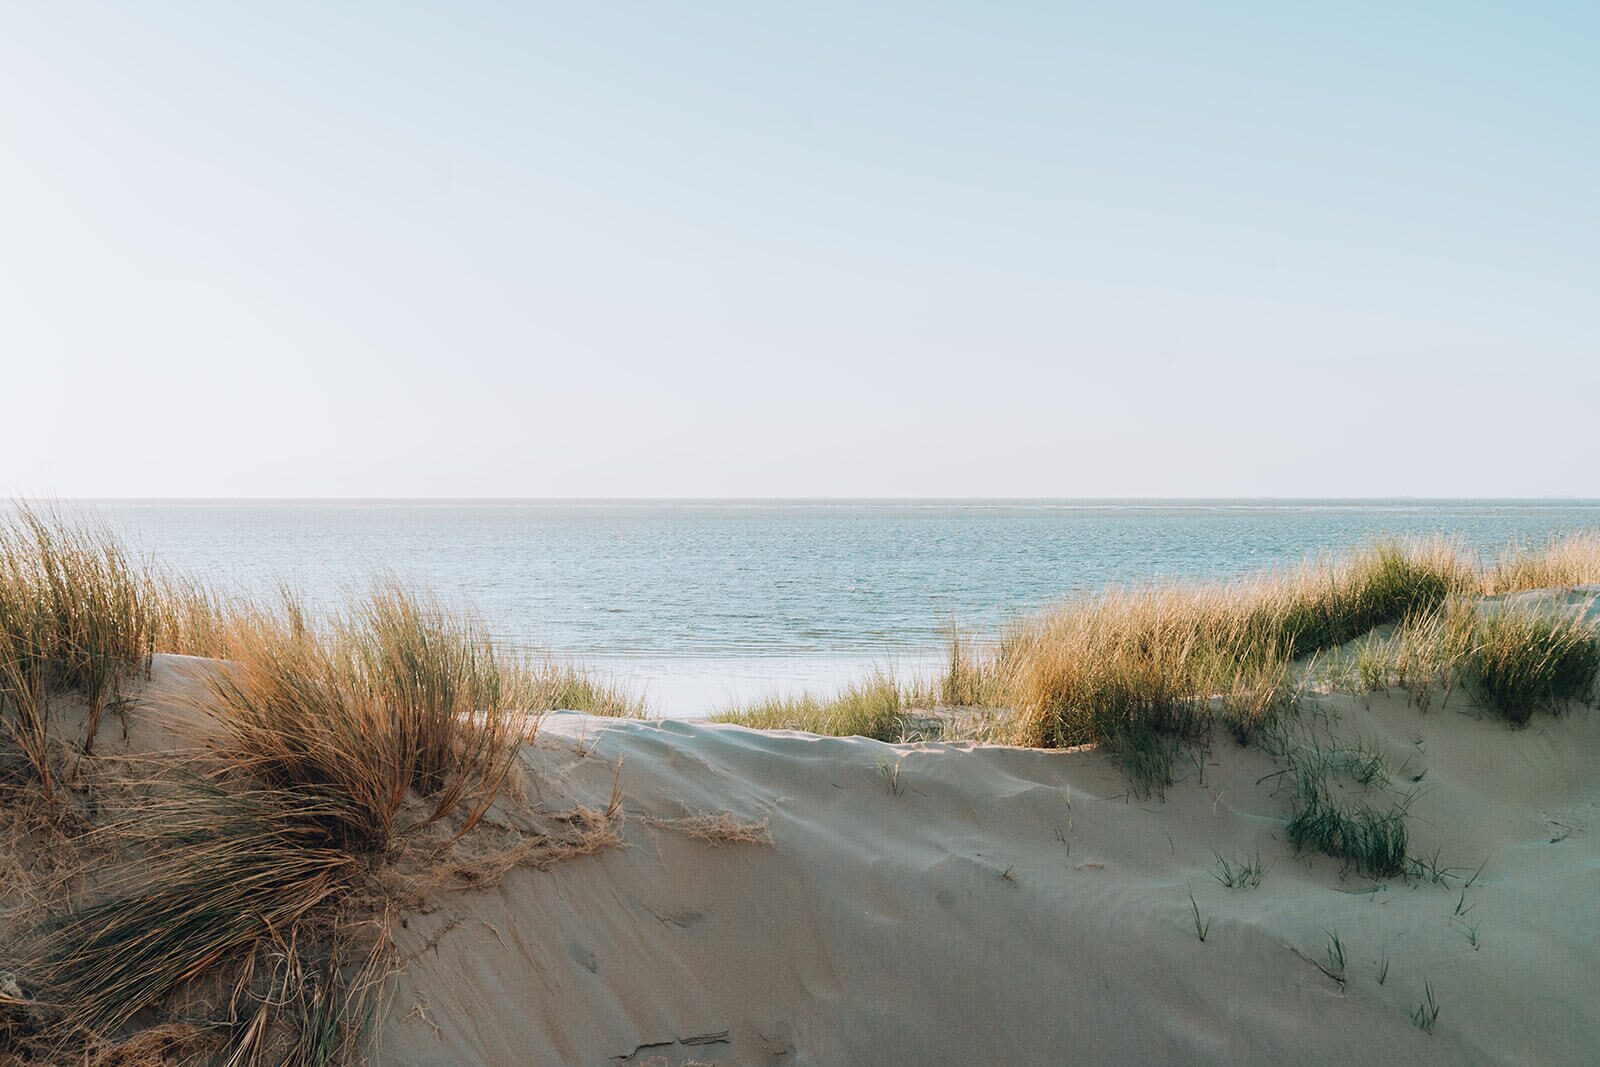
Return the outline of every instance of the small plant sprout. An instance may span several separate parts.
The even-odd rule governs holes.
[[[890,796],[897,797],[901,795],[902,787],[899,781],[900,762],[896,761],[892,764],[884,760],[880,765],[880,771],[884,777],[886,790]]]
[[[1433,1034],[1440,1011],[1440,1007],[1431,989],[1431,983],[1425,980],[1425,999],[1412,1010],[1411,1015],[1414,1025],[1428,1034]]]
[[[1431,857],[1411,857],[1407,859],[1407,874],[1413,878],[1448,887],[1451,879],[1461,876],[1465,868],[1449,866],[1440,864],[1440,851],[1436,849]]]
[[[1203,919],[1199,910],[1198,905],[1191,886],[1188,893],[1192,911],[1195,931],[1200,942],[1205,942],[1211,923],[1210,917]]]
[[[1000,874],[1000,878],[1005,881],[1015,884],[1017,880],[1014,874],[1015,864],[1007,866]]]
[[[1390,959],[1386,950],[1385,950],[1380,958],[1378,972],[1378,983],[1380,986],[1385,984],[1390,965]]]
[[[1328,940],[1325,956],[1326,963],[1318,965],[1328,976],[1343,986],[1346,980],[1347,960],[1347,950],[1337,932],[1325,930]]]
[[[1214,852],[1217,868],[1212,875],[1225,887],[1231,889],[1239,888],[1248,889],[1259,887],[1264,867],[1263,861],[1258,850],[1253,857],[1246,859],[1235,858],[1231,859]]]

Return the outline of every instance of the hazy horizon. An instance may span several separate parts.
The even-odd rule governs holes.
[[[106,498],[1481,498],[1600,495],[1585,397],[1600,395],[1600,140],[1597,8],[1346,5],[1322,10],[1237,5],[760,8],[717,3],[687,7],[425,7],[26,5],[6,13],[0,50],[0,328],[10,403],[0,431],[0,494]]]
[[[1091,497],[1033,496],[675,496],[338,496],[107,496],[15,498],[67,503],[334,503],[352,502],[389,503],[662,503],[1003,503],[1106,504],[1165,503],[1201,504],[1217,502],[1306,503],[1444,503],[1461,501],[1492,503],[1600,502],[1600,498],[1560,494],[1529,496],[1432,496],[1410,495],[1378,496],[1113,496]]]

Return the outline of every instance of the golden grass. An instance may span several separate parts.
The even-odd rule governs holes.
[[[68,914],[47,929],[28,976],[42,990],[38,1002],[90,1033],[113,1032],[169,991],[295,926],[350,887],[359,872],[358,860],[330,840],[324,825],[343,816],[338,802],[284,790],[227,791],[199,786],[189,795],[146,802],[139,815],[101,830],[144,858],[111,878],[107,898]]]
[[[358,608],[324,628],[307,628],[294,601],[277,613],[257,612],[236,620],[226,667],[209,677],[203,709],[216,718],[230,739],[224,753],[243,772],[276,786],[308,788],[339,799],[347,812],[339,828],[350,848],[383,850],[397,833],[396,819],[410,790],[430,799],[428,823],[461,809],[466,815],[461,831],[469,829],[493,801],[514,765],[517,749],[537,728],[538,716],[529,712],[535,681],[519,662],[502,655],[474,621],[444,613],[437,605],[392,586],[381,586]]]
[[[108,534],[90,526],[71,523],[55,512],[24,505],[0,521],[0,722],[4,735],[19,749],[46,799],[53,799],[55,789],[50,764],[49,700],[53,694],[67,690],[80,693],[89,708],[83,750],[91,753],[102,711],[119,700],[125,683],[148,668],[152,632],[147,572]]]
[[[10,829],[24,828],[29,839],[72,831],[98,865],[91,880],[60,871],[3,895],[12,932],[25,911],[57,916],[0,956],[22,979],[0,988],[0,1053],[130,1064],[214,1052],[229,1064],[344,1062],[354,1060],[393,953],[380,919],[355,920],[356,912],[388,901],[382,873],[398,862],[425,869],[444,888],[474,888],[516,866],[542,867],[619,843],[620,797],[603,813],[579,809],[540,834],[501,830],[456,851],[501,795],[545,710],[566,706],[598,714],[642,716],[642,701],[571,666],[497,648],[477,620],[387,583],[335,616],[311,618],[291,593],[272,606],[221,595],[202,583],[149,569],[99,529],[24,506],[0,526],[0,785]],[[221,659],[197,701],[221,728],[202,764],[156,767],[154,778],[101,792],[53,732],[52,699],[63,692],[80,693],[88,708],[87,754],[102,710],[115,706],[158,649]],[[203,1027],[181,1022],[176,999],[234,975],[224,1024],[204,1001]],[[61,772],[74,766],[74,790],[94,788],[93,798],[62,801]],[[19,860],[29,851],[14,841],[5,847]]]
[[[393,899],[421,904],[432,891],[481,890],[499,885],[514,868],[549,870],[559,864],[621,846],[624,817],[620,784],[614,781],[611,798],[605,808],[582,806],[540,818],[540,828],[496,826],[493,833],[479,833],[450,850],[440,849],[438,840],[418,840],[410,850],[411,854],[383,875]]]
[[[1454,599],[1439,608],[1408,617],[1387,637],[1371,636],[1331,669],[1335,677],[1364,692],[1400,688],[1425,711],[1434,692],[1443,691],[1446,701],[1456,689],[1468,689],[1482,705],[1515,725],[1525,725],[1537,710],[1558,711],[1569,704],[1591,699],[1600,667],[1600,620],[1586,618],[1586,606],[1480,604],[1474,600]]]
[[[1045,747],[1103,745],[1143,785],[1155,787],[1169,780],[1177,746],[1205,736],[1219,723],[1247,743],[1293,700],[1298,687],[1296,662],[1406,619],[1401,669],[1420,692],[1456,677],[1437,668],[1443,651],[1463,642],[1460,626],[1445,626],[1445,608],[1486,594],[1600,582],[1600,531],[1562,537],[1538,548],[1515,547],[1486,565],[1447,539],[1383,542],[1339,560],[1319,560],[1225,584],[1141,587],[1078,599],[1011,625],[992,646],[982,647],[951,629],[948,664],[932,695],[947,705],[1010,709],[1005,722],[983,719],[981,740]],[[928,694],[908,698],[905,687],[875,677],[830,700],[801,695],[716,717],[748,726],[899,739],[907,733],[906,709]],[[1517,677],[1570,674],[1574,656],[1523,627],[1518,639],[1544,649],[1549,662]],[[942,732],[946,740],[967,737],[961,717],[950,717]],[[1369,671],[1391,671],[1369,656]],[[1485,649],[1485,635],[1472,646]]]
[[[1600,583],[1600,529],[1572,533],[1552,540],[1541,546],[1514,545],[1504,551],[1495,564],[1484,571],[1482,578],[1482,592],[1491,595],[1531,589],[1555,589]]]
[[[258,610],[246,601],[227,597],[194,577],[161,572],[152,579],[152,646],[155,651],[220,659],[229,657],[239,617]]]
[[[1014,626],[983,662],[962,672],[988,676],[987,686],[1019,710],[1017,740],[1036,745],[1108,744],[1113,750],[1151,734],[1182,738],[1201,734],[1218,717],[1246,741],[1291,693],[1290,661],[1339,646],[1382,625],[1408,619],[1445,619],[1446,606],[1486,592],[1588,582],[1600,575],[1600,536],[1575,534],[1541,549],[1510,552],[1486,568],[1447,540],[1383,543],[1339,561],[1309,562],[1291,570],[1212,587],[1152,587],[1079,601]],[[1426,634],[1420,624],[1406,631],[1411,676],[1432,656],[1421,644],[1461,642],[1459,632],[1436,622]]]
[[[566,710],[607,717],[641,719],[647,717],[648,709],[643,698],[620,685],[573,665],[548,658],[534,660],[529,667],[529,706],[531,710],[543,711]]]
[[[851,685],[831,696],[774,697],[745,708],[728,709],[710,717],[711,722],[730,723],[763,730],[794,730],[834,736],[859,736],[890,742],[901,740],[908,728],[908,708],[932,704],[931,694],[922,692],[919,688],[902,686],[891,673],[878,673],[862,682]]]

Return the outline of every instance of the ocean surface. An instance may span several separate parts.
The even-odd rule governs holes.
[[[266,593],[287,581],[323,605],[385,573],[477,609],[498,638],[576,659],[642,691],[661,715],[694,716],[772,693],[828,689],[879,667],[914,673],[936,665],[942,632],[952,621],[981,636],[996,633],[1008,619],[1076,593],[1159,579],[1222,579],[1397,535],[1447,534],[1482,552],[1600,524],[1600,501],[1507,500],[651,501],[105,501],[85,504],[140,550],[173,567],[243,592]]]

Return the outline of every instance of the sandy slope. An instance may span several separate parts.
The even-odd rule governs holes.
[[[929,1064],[1108,1062],[1592,1062],[1600,1043],[1595,981],[1600,952],[1600,717],[1584,711],[1513,733],[1455,700],[1424,715],[1397,699],[1327,698],[1345,733],[1379,740],[1424,790],[1412,809],[1413,851],[1470,871],[1488,861],[1456,919],[1462,884],[1342,879],[1333,860],[1292,858],[1281,841],[1285,807],[1266,757],[1225,740],[1162,799],[1139,800],[1100,754],[926,745],[900,746],[678,722],[636,723],[553,715],[528,763],[539,801],[550,808],[605,803],[620,759],[628,845],[544,871],[517,870],[494,891],[447,895],[399,932],[407,965],[382,1028],[384,1063]],[[770,822],[772,845],[711,845],[646,820],[720,811]],[[1243,857],[1259,849],[1269,866],[1257,890],[1226,890],[1212,877],[1217,853]],[[1432,1037],[1410,1022],[1428,979],[1443,1009]],[[1322,972],[1331,930],[1349,951],[1346,985]],[[1197,939],[1189,886],[1210,932]],[[898,767],[898,792],[891,791],[884,766]]]

